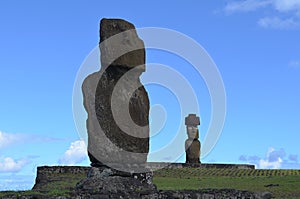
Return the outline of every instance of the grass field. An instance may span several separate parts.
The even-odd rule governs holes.
[[[275,198],[286,198],[290,199],[295,198],[300,198],[300,170],[254,170],[232,169],[215,169],[193,168],[182,168],[178,169],[163,169],[154,172],[154,182],[159,190],[182,190],[215,189],[232,189],[254,191],[254,192],[267,191],[272,193]],[[84,173],[79,175],[62,174],[56,174],[50,178],[54,180],[43,188],[42,192],[31,191],[19,192],[0,192],[0,198],[5,195],[11,194],[16,195],[43,195],[68,196],[71,189],[75,187],[76,183],[85,177]]]
[[[228,189],[246,190],[256,192],[260,192],[267,191],[272,193],[275,198],[300,198],[300,170],[253,170],[231,169],[212,169],[190,168],[183,168],[181,169],[164,169],[160,170],[155,173],[154,182],[160,190],[179,190],[190,189],[194,190],[212,188],[217,189],[230,188]]]

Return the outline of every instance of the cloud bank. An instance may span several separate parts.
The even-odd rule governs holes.
[[[74,165],[83,161],[87,158],[87,148],[84,141],[82,140],[77,140],[79,141],[72,142],[69,148],[59,160],[58,163],[62,165]]]
[[[274,149],[276,148],[270,147],[267,152],[265,157],[251,156],[242,155],[239,157],[239,161],[240,161],[256,165],[256,168],[261,169],[300,169],[300,164],[298,161],[298,155],[294,154],[291,154],[287,157],[286,151],[282,148],[278,150]]]

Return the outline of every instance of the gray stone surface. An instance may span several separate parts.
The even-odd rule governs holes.
[[[100,23],[100,41],[101,59],[101,63],[102,67],[106,67],[110,65],[127,67],[132,68],[141,65],[143,71],[145,70],[144,66],[145,62],[145,55],[144,44],[142,40],[138,37],[137,33],[133,24],[127,21],[120,19],[102,19]]]
[[[77,194],[84,193],[94,193],[106,195],[111,195],[115,194],[133,196],[138,194],[142,194],[145,195],[150,193],[154,193],[156,192],[156,188],[153,183],[148,184],[141,181],[135,178],[130,177],[114,176],[108,176],[106,177],[95,177],[87,178],[77,184],[76,188],[77,192],[76,191]]]
[[[139,39],[134,26],[129,22],[119,19],[102,19],[100,25],[100,36],[101,64],[101,70],[87,77],[84,82],[82,87],[84,98],[84,105],[88,115],[87,125],[88,133],[88,153],[93,166],[100,165],[108,165],[118,163],[146,163],[149,149],[149,102],[148,95],[139,78],[142,73],[145,69],[145,51],[143,41]]]
[[[106,196],[110,196],[114,195],[119,197],[121,196],[127,198],[137,198],[143,195],[151,194],[157,192],[156,186],[152,183],[153,174],[152,172],[144,173],[130,173],[124,172],[103,166],[104,167],[92,167],[89,172],[87,178],[80,181],[76,186],[76,195],[85,194],[85,193],[101,195]]]

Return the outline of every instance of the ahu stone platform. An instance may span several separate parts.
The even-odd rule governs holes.
[[[38,189],[45,184],[50,180],[51,182],[50,176],[54,174],[83,174],[87,175],[88,173],[91,169],[91,167],[87,166],[42,166],[37,168],[36,184],[34,185],[33,189]],[[150,171],[154,171],[161,168],[167,168],[171,169],[178,168],[195,168],[226,169],[255,169],[255,165],[245,164],[200,164],[194,163],[196,164],[178,163],[156,162],[149,162],[145,165]]]
[[[59,175],[61,174],[76,175],[80,175],[80,174],[85,176],[88,175],[88,174],[91,169],[91,167],[87,166],[42,166],[37,168],[37,173],[35,185],[34,184],[33,190],[43,190],[43,187],[47,185],[49,183],[56,181],[63,181],[68,180],[68,177],[63,176],[65,175]],[[227,169],[255,169],[255,165],[243,164],[196,164],[178,163],[156,162],[148,162],[146,166],[150,171],[154,171],[160,168],[206,168]]]
[[[99,190],[89,189],[88,184],[82,181],[86,176],[91,175],[91,171],[99,169],[99,167],[71,166],[43,166],[37,168],[37,173],[36,182],[32,190],[38,193],[48,193],[49,185],[54,184],[58,185],[71,180],[77,179],[78,182],[76,187],[63,187],[70,190],[70,196],[65,196],[63,197],[59,196],[47,197],[47,199],[62,199],[75,198],[79,199],[114,198],[142,198],[146,199],[189,198],[207,198],[211,199],[230,198],[234,199],[243,198],[254,199],[271,198],[271,194],[268,192],[256,193],[247,191],[243,191],[231,189],[226,189],[218,190],[214,189],[196,190],[182,190],[178,191],[170,190],[157,190],[155,185],[149,184],[148,190],[138,189],[132,189],[132,186],[139,188],[140,184],[133,185],[129,184],[124,185],[124,191],[120,192],[120,186],[116,192],[114,186],[110,186],[111,182],[104,179],[113,180],[121,180],[125,177],[128,178],[128,174],[121,172],[108,178],[104,177],[102,181],[95,181],[95,183],[101,182],[99,185]],[[197,164],[175,163],[151,162],[146,164],[150,171],[154,171],[158,168],[212,168],[221,169],[225,168],[230,169],[255,169],[254,165],[236,164]],[[45,198],[45,195],[31,197],[30,194],[22,197],[23,199],[32,198]],[[123,185],[124,184],[114,182],[113,184]],[[83,186],[83,188],[78,189],[78,186]],[[7,197],[7,199],[11,199],[15,197]],[[59,189],[61,187],[55,187],[55,189]],[[131,174],[136,178],[135,174]],[[95,188],[95,185],[91,186]],[[142,186],[143,189],[146,187]]]

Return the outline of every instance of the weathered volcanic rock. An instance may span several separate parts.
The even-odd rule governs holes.
[[[200,141],[196,139],[192,140],[191,139],[187,139],[185,142],[186,154],[186,163],[200,163],[200,149],[201,145]]]
[[[99,46],[101,51],[101,70],[87,77],[83,83],[84,105],[88,115],[87,125],[88,131],[88,150],[90,159],[93,165],[106,165],[119,163],[124,164],[142,164],[146,162],[149,149],[149,101],[147,93],[140,81],[139,77],[145,70],[145,53],[144,44],[137,34],[134,25],[123,20],[117,19],[102,19],[100,25],[100,42]]]
[[[124,20],[120,19],[102,19],[100,23],[100,42],[101,58],[101,62],[102,68],[111,65],[117,66],[121,67],[121,66],[129,68],[129,69],[140,65],[144,68],[145,60],[145,53],[144,44],[142,40],[138,36],[135,29],[134,25]]]
[[[128,173],[118,171],[110,168],[100,167],[93,167],[90,171],[87,178],[77,183],[76,188],[77,194],[88,193],[94,193],[102,195],[107,195],[109,196],[114,195],[119,197],[122,196],[126,198],[134,198],[140,196],[141,194],[144,195],[155,193],[157,192],[156,186],[152,183],[152,179],[153,175],[152,172],[135,174],[128,175]]]

